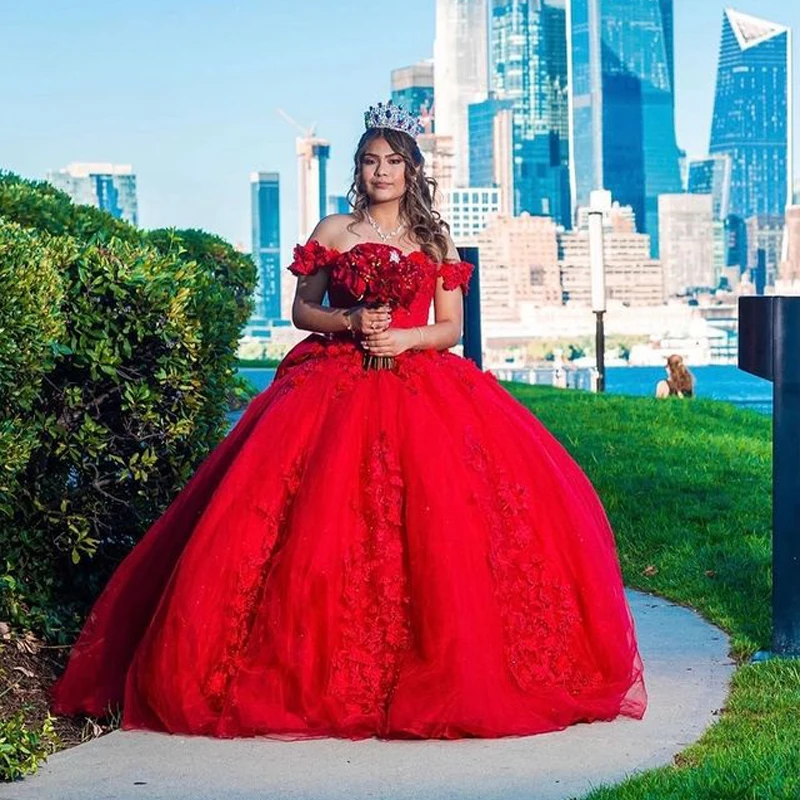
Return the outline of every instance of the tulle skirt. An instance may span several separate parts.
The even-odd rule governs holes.
[[[429,351],[401,355],[394,370],[364,370],[354,344],[309,337],[285,359],[272,385],[252,401],[243,417],[118,569],[92,612],[54,693],[54,712],[100,715],[110,706],[123,705],[123,727],[226,737],[254,735],[449,738],[536,734],[580,722],[643,715],[646,697],[632,619],[625,598],[611,530],[599,499],[580,468],[541,423],[490,376],[456,355]]]

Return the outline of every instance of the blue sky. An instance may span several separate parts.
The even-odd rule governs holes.
[[[72,161],[108,161],[133,164],[138,177],[141,225],[150,226],[202,227],[250,247],[249,174],[255,170],[280,171],[282,180],[283,246],[285,259],[296,237],[295,131],[275,110],[281,107],[304,125],[316,122],[318,133],[332,141],[330,190],[343,193],[349,184],[352,150],[362,129],[363,108],[389,95],[389,70],[432,56],[435,0],[365,3],[354,0],[139,0],[135,3],[110,0],[25,0],[0,0],[0,114],[0,167],[35,179]],[[690,155],[704,155],[708,140],[723,4],[714,0],[675,0],[677,139]],[[800,4],[781,0],[744,0],[734,8],[800,29]],[[795,47],[795,71],[800,85],[799,46]]]

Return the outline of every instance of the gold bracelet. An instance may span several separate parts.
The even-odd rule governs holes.
[[[420,345],[421,347],[424,342],[424,335],[421,327],[417,327],[416,330],[418,331],[420,338]]]
[[[346,330],[350,332],[351,334],[355,335],[354,330],[352,325],[352,321],[348,310],[344,310],[343,314],[345,325]]]

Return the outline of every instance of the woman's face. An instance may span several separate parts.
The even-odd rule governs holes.
[[[392,150],[387,141],[382,138],[376,138],[369,143],[362,157],[361,166],[361,173],[364,189],[371,203],[381,203],[399,200],[403,197],[406,189],[405,174],[405,162],[402,156]]]

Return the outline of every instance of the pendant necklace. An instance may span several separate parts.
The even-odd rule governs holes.
[[[401,222],[394,230],[387,233],[383,233],[376,221],[371,216],[368,211],[365,211],[368,221],[379,237],[381,241],[385,242],[394,237],[403,229],[404,225]]]

